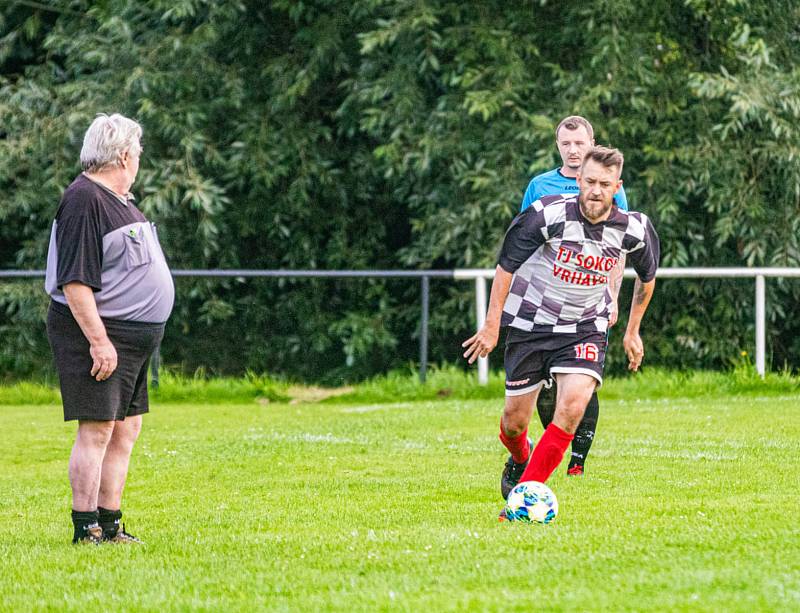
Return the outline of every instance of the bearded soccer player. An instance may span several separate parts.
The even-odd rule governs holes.
[[[576,177],[584,156],[594,144],[594,134],[591,122],[580,116],[568,116],[560,121],[555,131],[556,143],[562,162],[561,167],[536,176],[530,182],[524,194],[520,210],[524,211],[534,202],[546,195],[573,194],[579,191]],[[584,466],[594,439],[599,415],[599,401],[596,391],[590,400],[583,418],[575,433],[567,472],[568,476],[583,476]],[[542,425],[545,429],[553,419],[557,389],[555,382],[551,380],[543,386],[537,399],[537,411]],[[528,461],[528,457],[519,458],[521,463],[509,455],[501,480],[501,492],[504,499],[518,481]],[[611,273],[609,280],[612,302],[609,326],[613,326],[616,322],[618,312],[617,301],[624,269],[624,258],[620,259],[618,267]],[[628,204],[624,188],[621,184],[614,196],[614,205],[627,212]]]
[[[499,437],[514,458],[531,457],[519,481],[546,482],[563,458],[596,387],[601,386],[611,304],[608,276],[624,255],[638,274],[623,344],[632,371],[638,370],[645,350],[638,330],[653,293],[660,251],[658,236],[648,217],[642,213],[621,211],[612,200],[619,187],[624,158],[618,150],[595,146],[585,155],[577,176],[579,195],[544,196],[515,218],[506,234],[492,286],[486,322],[478,332],[462,344],[469,363],[489,355],[498,342],[500,325],[509,326],[504,359],[506,374],[506,398]],[[554,416],[531,453],[526,432],[541,386],[553,376],[559,384]]]

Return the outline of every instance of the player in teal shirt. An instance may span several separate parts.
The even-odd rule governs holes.
[[[576,177],[585,154],[594,144],[593,128],[585,118],[578,116],[570,116],[562,120],[556,129],[556,142],[562,161],[561,167],[534,177],[530,182],[525,192],[521,206],[521,211],[525,210],[535,201],[546,195],[575,194],[579,192]],[[575,434],[572,444],[572,451],[568,468],[568,475],[575,476],[583,475],[585,461],[593,441],[599,412],[599,404],[596,390],[587,407],[584,417]],[[555,380],[549,388],[542,388],[537,401],[537,409],[542,425],[546,428],[552,420],[555,408],[556,390]],[[518,463],[509,455],[501,480],[501,488],[503,492],[510,490],[517,483],[525,468],[528,460]],[[629,210],[624,189],[621,185],[614,197],[615,204],[622,210]],[[618,277],[611,276],[612,293],[616,302],[622,277],[620,268]],[[616,321],[616,314],[612,316],[611,325]]]
[[[570,116],[561,121],[556,130],[556,142],[562,161],[561,167],[536,176],[531,180],[525,192],[521,207],[521,212],[525,210],[535,201],[546,195],[569,194],[577,194],[579,190],[576,177],[585,153],[594,145],[593,128],[587,120],[579,116]],[[622,185],[614,197],[615,204],[621,209],[627,211],[628,207],[626,195]]]
[[[562,168],[557,168],[534,177],[530,182],[525,192],[521,207],[520,212],[528,208],[531,204],[545,195],[566,194],[577,194],[579,191],[575,176],[565,176],[564,172]],[[628,210],[627,198],[623,186],[614,197],[615,204],[622,210]]]

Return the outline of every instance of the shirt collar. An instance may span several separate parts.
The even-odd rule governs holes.
[[[88,180],[98,186],[111,195],[115,197],[119,202],[125,206],[131,203],[135,203],[135,196],[130,192],[123,196],[115,192],[105,185],[99,182],[94,180],[90,177],[84,172],[80,173]]]

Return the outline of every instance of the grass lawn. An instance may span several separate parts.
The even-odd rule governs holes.
[[[67,462],[75,426],[62,423],[59,404],[0,406],[0,611],[181,610],[494,611],[546,609],[557,611],[800,611],[800,459],[800,397],[796,394],[773,396],[721,395],[715,398],[664,398],[648,389],[647,395],[602,399],[598,436],[583,478],[566,479],[564,463],[549,482],[559,499],[560,514],[551,526],[499,524],[499,474],[506,456],[496,436],[502,399],[451,399],[396,403],[212,404],[155,403],[134,453],[123,508],[128,531],[145,540],[145,547],[72,547]]]

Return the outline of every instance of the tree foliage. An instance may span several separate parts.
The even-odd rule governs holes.
[[[31,2],[11,0],[0,7],[0,268],[43,268],[50,224],[62,190],[75,177],[82,134],[97,112],[122,112],[144,125],[144,158],[135,190],[147,215],[156,221],[172,268],[441,268],[493,266],[501,238],[531,175],[558,165],[552,129],[565,114],[583,114],[595,123],[597,142],[621,147],[627,158],[623,178],[632,207],[653,217],[661,237],[666,266],[800,266],[800,70],[800,7],[790,0],[607,1],[583,3],[416,0],[231,0],[58,0]],[[357,378],[416,360],[419,288],[407,281],[263,280],[178,280],[178,300],[164,347],[164,360],[190,370],[202,366],[214,372],[268,371],[327,381]],[[748,281],[674,281],[661,283],[646,324],[649,362],[673,366],[724,366],[752,347],[753,290]],[[49,361],[41,324],[46,302],[39,281],[0,284],[0,367],[24,375],[42,369]],[[473,327],[470,284],[432,282],[431,351],[433,361],[457,359],[459,339]],[[769,281],[769,333],[774,364],[798,366],[799,333],[791,315],[800,290],[792,281]],[[621,352],[611,351],[610,368],[620,368]]]

